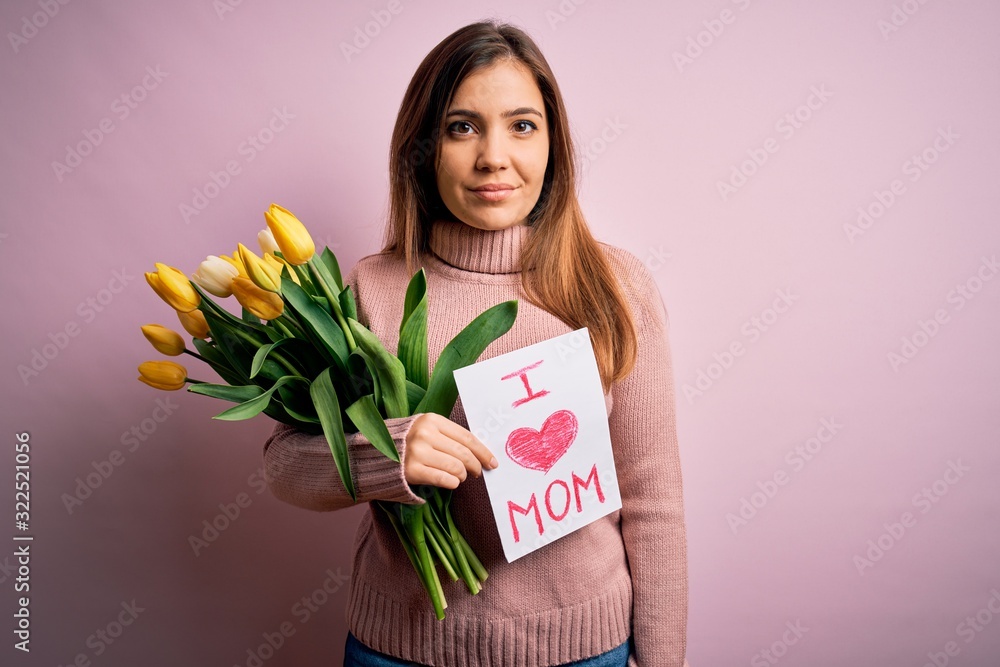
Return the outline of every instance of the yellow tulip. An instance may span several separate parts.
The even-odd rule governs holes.
[[[302,285],[293,266],[287,263],[285,260],[270,253],[266,253],[263,258],[265,262],[275,269],[280,277],[283,267],[287,267],[292,279],[297,285]]]
[[[167,303],[177,311],[189,312],[200,306],[201,298],[192,286],[188,278],[179,270],[161,263],[154,263],[157,268],[157,272],[146,272],[145,276],[148,283],[157,294]]]
[[[315,245],[306,227],[290,212],[276,204],[272,203],[265,215],[266,222],[285,260],[294,265],[303,265],[315,254]]]
[[[216,256],[210,254],[207,259],[200,263],[198,271],[191,275],[191,280],[204,289],[214,295],[220,297],[227,297],[231,295],[231,280],[239,274],[238,269],[231,264]]]
[[[140,375],[138,379],[148,385],[157,389],[170,391],[182,389],[186,382],[187,374],[185,367],[177,363],[168,361],[147,361],[140,364],[138,368]]]
[[[280,289],[281,278],[279,273],[271,266],[245,246],[241,242],[238,246],[238,252],[246,270],[249,278],[254,284],[264,290],[271,292],[278,292]]]
[[[280,250],[271,231],[265,228],[259,232],[257,237],[259,245],[263,254],[271,253]]]
[[[149,324],[141,326],[141,329],[144,335],[157,351],[168,356],[176,356],[182,354],[185,349],[185,344],[183,339],[178,333],[159,324]]]
[[[249,277],[241,259],[240,259],[238,250],[232,256],[222,255],[219,257],[224,260],[236,268],[240,277],[248,278]]]
[[[238,277],[233,280],[233,294],[241,305],[257,317],[269,321],[281,315],[283,311],[283,301],[279,295],[260,288],[249,279]]]
[[[178,318],[184,329],[192,336],[203,340],[209,337],[210,333],[206,318],[201,310],[196,309],[188,313],[177,311]]]

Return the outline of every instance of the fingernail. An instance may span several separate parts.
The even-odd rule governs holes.
[[[491,458],[490,463],[491,468],[495,468],[498,467],[498,460],[495,457]]]

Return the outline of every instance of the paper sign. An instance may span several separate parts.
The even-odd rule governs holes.
[[[604,394],[587,327],[453,371],[471,432],[488,446],[501,464],[494,470],[485,470],[483,474],[507,562],[511,562],[622,507],[615,470]]]

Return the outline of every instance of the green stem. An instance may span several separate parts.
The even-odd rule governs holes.
[[[192,356],[206,363],[209,363],[208,360],[198,353],[185,348],[182,352]]]
[[[480,581],[481,582],[485,581],[489,576],[487,571],[470,546],[461,533],[456,531],[459,542],[471,567]]]
[[[424,524],[427,540],[438,557],[452,581],[456,581],[458,576],[454,569],[453,562],[454,556],[443,534],[438,535],[435,530],[435,525],[433,520],[429,515],[429,507],[425,512],[425,517]]]
[[[415,570],[420,574],[420,567],[416,556],[408,538],[400,525],[398,520],[391,511],[378,501],[373,501],[373,504],[384,512],[393,526]]]
[[[475,595],[481,590],[479,583],[472,572],[464,550],[461,546],[458,538],[459,532],[451,516],[450,511],[446,508],[445,513],[450,535],[455,549],[456,558],[463,578],[471,594]]]

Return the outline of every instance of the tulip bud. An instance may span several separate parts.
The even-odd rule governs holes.
[[[292,214],[284,208],[272,203],[269,210],[265,212],[265,218],[268,226],[285,260],[294,265],[303,265],[315,254],[315,245],[306,227]]]
[[[238,277],[233,280],[233,294],[239,303],[250,312],[263,320],[271,321],[281,315],[283,311],[283,301],[279,295],[260,288],[249,279]]]
[[[276,270],[276,271],[280,277],[283,267],[287,267],[292,280],[298,285],[302,285],[294,268],[294,267],[281,258],[269,253],[263,258],[266,263]]]
[[[244,266],[242,261],[239,256],[239,252],[235,251],[232,256],[222,255],[219,257],[237,269],[239,276],[246,278],[249,277]]]
[[[262,252],[262,254],[273,253],[280,250],[272,233],[270,230],[265,228],[258,233],[257,239]]]
[[[246,270],[249,278],[255,285],[264,290],[271,292],[279,292],[281,279],[277,271],[263,260],[242,244],[238,244],[238,252]]]
[[[198,269],[191,277],[192,281],[215,296],[222,297],[227,297],[231,295],[231,280],[240,274],[236,267],[217,256],[211,255],[200,264]]]
[[[201,310],[197,309],[187,313],[176,311],[180,322],[185,330],[193,337],[205,340],[210,336],[210,332],[206,318]]]
[[[185,367],[177,363],[168,361],[147,361],[140,364],[138,368],[140,375],[138,379],[148,385],[157,389],[171,391],[181,389],[186,384],[187,372]]]
[[[185,342],[179,334],[172,330],[157,324],[142,325],[141,329],[144,335],[157,351],[168,356],[176,356],[182,354],[185,349]]]
[[[145,276],[148,283],[157,294],[167,303],[176,310],[184,312],[189,312],[197,308],[201,301],[201,297],[192,286],[188,278],[179,270],[161,263],[154,263],[157,268],[156,272],[146,272]]]

